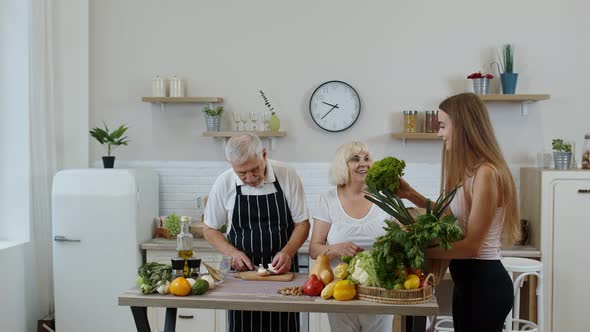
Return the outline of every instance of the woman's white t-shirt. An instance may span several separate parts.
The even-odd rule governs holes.
[[[364,217],[359,219],[350,217],[345,211],[338,197],[337,188],[334,188],[320,196],[319,206],[314,218],[330,223],[331,225],[327,238],[327,245],[345,242],[352,242],[365,250],[370,250],[377,237],[385,234],[384,226],[386,227],[385,220],[393,220],[393,218],[376,205],[372,204],[370,210]],[[339,263],[340,259],[332,259],[332,265]]]

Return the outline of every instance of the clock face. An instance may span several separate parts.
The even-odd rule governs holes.
[[[361,106],[360,98],[352,86],[342,81],[330,81],[322,84],[314,91],[311,97],[309,106],[312,119],[322,129],[332,132],[337,132],[345,130],[351,127],[357,120],[360,114]]]

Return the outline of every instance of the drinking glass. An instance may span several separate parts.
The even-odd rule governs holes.
[[[244,131],[248,131],[247,120],[248,122],[248,114],[245,112],[244,112],[240,114],[240,118],[242,123],[242,130]]]
[[[235,123],[235,131],[240,131],[240,120],[241,122],[240,112],[233,112],[232,114],[233,120]]]
[[[259,116],[258,112],[250,112],[250,120],[252,123],[252,131],[257,131],[258,129],[256,124],[257,120],[258,122]]]
[[[219,273],[221,277],[221,280],[216,280],[214,283],[219,284],[223,283],[229,272],[231,268],[232,262],[232,257],[228,256],[219,256],[203,261],[208,265]],[[201,273],[208,273],[206,269],[201,268]]]

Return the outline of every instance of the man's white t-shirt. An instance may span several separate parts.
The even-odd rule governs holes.
[[[219,229],[228,221],[228,233],[231,227],[231,219],[235,202],[236,192],[236,185],[241,186],[242,195],[265,195],[277,192],[273,182],[277,179],[284,194],[292,216],[294,223],[302,222],[309,219],[309,214],[306,203],[303,187],[299,178],[294,169],[284,163],[278,161],[267,159],[265,179],[258,187],[252,187],[244,184],[239,178],[233,169],[231,168],[222,173],[216,180],[209,194],[208,199],[204,213],[204,223],[208,226],[215,229]]]
[[[331,225],[327,238],[327,245],[345,242],[352,242],[366,250],[371,250],[377,236],[385,235],[384,227],[386,227],[385,220],[393,220],[393,218],[376,205],[372,204],[370,210],[364,217],[359,219],[350,217],[345,211],[338,197],[337,188],[334,188],[320,196],[318,211],[314,216],[314,219],[318,219],[330,223]]]

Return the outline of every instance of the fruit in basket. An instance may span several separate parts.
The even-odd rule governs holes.
[[[310,271],[310,275],[316,275],[323,283],[325,285],[329,284],[334,278],[333,271],[330,264],[330,258],[325,255],[318,255],[314,264]]]
[[[303,292],[307,295],[312,296],[316,296],[320,295],[324,287],[324,285],[322,281],[314,274],[312,274],[303,286]]]
[[[183,277],[177,277],[170,285],[170,293],[177,296],[185,296],[190,294],[192,289],[190,283]]]
[[[332,281],[332,282],[325,286],[321,293],[321,297],[324,299],[329,299],[333,297],[333,293],[335,285],[337,281]]]
[[[411,275],[408,275],[405,282],[404,283],[404,288],[407,289],[416,289],[420,287],[420,280],[418,276],[414,274],[409,274]]]
[[[334,274],[335,278],[340,279],[342,280],[347,278],[348,276],[348,271],[349,265],[345,263],[342,263],[340,264],[334,268]]]
[[[334,286],[333,296],[336,300],[345,301],[353,299],[356,295],[356,287],[354,283],[350,280],[342,280],[336,282]]]

